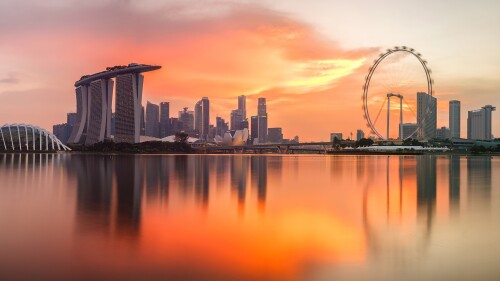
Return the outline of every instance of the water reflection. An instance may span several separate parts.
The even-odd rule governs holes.
[[[327,157],[321,156],[205,155],[142,156],[138,155],[2,154],[0,158],[0,229],[0,281],[19,274],[27,263],[45,264],[45,268],[68,268],[60,271],[48,271],[40,268],[24,273],[27,280],[35,274],[54,279],[71,279],[75,276],[96,280],[158,280],[171,279],[194,280],[204,279],[217,280],[323,280],[342,279],[365,280],[404,280],[462,279],[466,277],[499,277],[500,273],[489,263],[500,258],[500,243],[496,238],[500,233],[500,202],[491,198],[500,191],[493,183],[500,180],[500,159],[491,157],[437,156],[361,156]],[[7,245],[27,245],[46,254],[40,258],[30,255],[29,250]],[[477,266],[471,270],[471,257]]]

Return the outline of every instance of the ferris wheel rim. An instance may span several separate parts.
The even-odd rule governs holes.
[[[369,72],[365,79],[365,82],[363,88],[363,104],[364,118],[366,121],[368,126],[373,133],[381,139],[388,140],[389,135],[386,139],[379,133],[372,121],[368,109],[368,94],[370,82],[373,75],[379,64],[386,58],[392,54],[399,52],[405,52],[410,54],[417,58],[423,68],[426,75],[427,81],[427,93],[433,98],[433,80],[431,76],[431,71],[427,65],[427,61],[425,61],[420,53],[416,52],[415,49],[404,46],[401,47],[397,46],[391,49],[388,49],[383,53],[380,54],[378,58],[374,61],[373,65],[369,68]],[[428,103],[426,109],[423,119],[421,123],[425,123],[425,119],[429,112],[429,104],[432,99],[428,99]],[[415,131],[403,140],[413,137],[419,130],[422,125],[417,123],[417,127]]]

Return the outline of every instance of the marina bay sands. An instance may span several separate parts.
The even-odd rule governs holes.
[[[116,82],[115,113],[115,133],[114,138],[116,142],[138,143],[140,136],[140,119],[142,107],[142,93],[144,77],[141,73],[156,70],[162,68],[159,66],[131,63],[126,66],[119,66],[109,67],[104,71],[89,75],[82,76],[79,80],[75,82],[77,108],[76,121],[67,143],[74,144],[90,145],[111,138],[111,123],[114,86]]]

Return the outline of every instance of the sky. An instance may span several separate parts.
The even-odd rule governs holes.
[[[57,0],[41,1],[29,0],[23,1],[1,0],[0,8],[0,123],[30,123],[51,130],[52,125],[65,122],[66,113],[76,111],[74,82],[84,75],[102,71],[108,66],[125,65],[131,62],[161,65],[161,70],[145,73],[143,103],[167,101],[171,103],[171,116],[177,117],[177,111],[186,106],[192,109],[196,101],[206,96],[210,99],[211,124],[217,115],[229,121],[230,110],[237,108],[237,95],[247,95],[247,115],[257,114],[257,97],[267,97],[269,127],[282,127],[285,139],[299,136],[301,141],[328,140],[331,132],[341,132],[346,136],[360,128],[368,133],[363,117],[361,96],[365,77],[370,67],[381,52],[395,46],[408,46],[416,49],[427,60],[435,82],[434,93],[438,100],[438,127],[448,126],[448,101],[455,98],[462,101],[461,135],[466,138],[467,112],[489,104],[500,107],[500,2],[496,0],[464,1],[408,1],[301,1],[297,0],[277,1],[199,1],[119,0],[87,1]],[[500,137],[500,112],[493,112],[493,135]]]

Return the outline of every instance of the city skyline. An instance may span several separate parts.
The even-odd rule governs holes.
[[[0,4],[0,16],[6,23],[0,26],[5,43],[0,56],[4,62],[0,69],[0,95],[5,102],[0,105],[5,122],[31,123],[46,128],[64,121],[66,113],[75,110],[73,83],[81,74],[124,62],[142,62],[163,65],[163,69],[146,77],[143,101],[148,100],[156,104],[168,100],[171,112],[176,112],[207,95],[212,101],[210,124],[215,124],[216,115],[228,120],[236,96],[247,95],[246,108],[257,107],[257,98],[262,96],[268,99],[268,111],[273,113],[267,127],[284,127],[287,138],[298,134],[304,141],[327,140],[331,131],[354,132],[359,128],[367,131],[362,118],[359,101],[363,79],[373,59],[385,48],[404,44],[417,48],[428,60],[432,68],[438,102],[437,127],[448,126],[448,100],[461,100],[461,137],[466,135],[466,112],[488,104],[498,104],[500,56],[496,50],[500,43],[491,26],[498,26],[500,18],[497,12],[500,3],[493,1],[481,1],[481,5],[470,3],[458,3],[452,15],[444,3],[429,3],[411,7],[416,10],[429,9],[428,20],[419,21],[411,16],[415,11],[402,9],[407,3],[384,1],[387,5],[366,2],[361,4],[368,7],[384,6],[388,8],[378,13],[381,18],[388,14],[408,20],[407,24],[392,26],[383,21],[377,22],[371,13],[350,19],[335,9],[337,2],[307,5],[299,1],[276,2],[264,1],[259,4],[243,1],[236,3],[211,3],[196,1],[185,4],[142,2],[140,7],[133,1],[114,6],[115,2],[89,2],[82,6],[67,2],[52,1],[39,3],[5,1]],[[333,121],[325,125],[309,126],[317,113]],[[500,136],[500,114],[493,114],[493,135]],[[92,21],[82,23],[75,14],[92,14]],[[342,8],[350,12],[360,5],[343,3]],[[132,26],[123,19],[135,18],[137,26]],[[342,117],[348,115],[353,124],[344,124]],[[175,15],[166,11],[173,6],[178,11]],[[120,51],[110,42],[120,42]],[[39,17],[36,26],[32,20],[35,14]],[[205,46],[202,52],[196,52],[198,45]],[[419,27],[408,32],[409,24]],[[445,22],[439,18],[442,14],[447,14]],[[257,46],[254,39],[267,44]],[[427,44],[429,35],[435,44]],[[102,30],[96,31],[95,25],[103,26]],[[82,34],[77,39],[69,34]],[[464,28],[449,28],[458,24]],[[87,40],[101,37],[105,40]],[[352,24],[359,19],[360,25]]]

